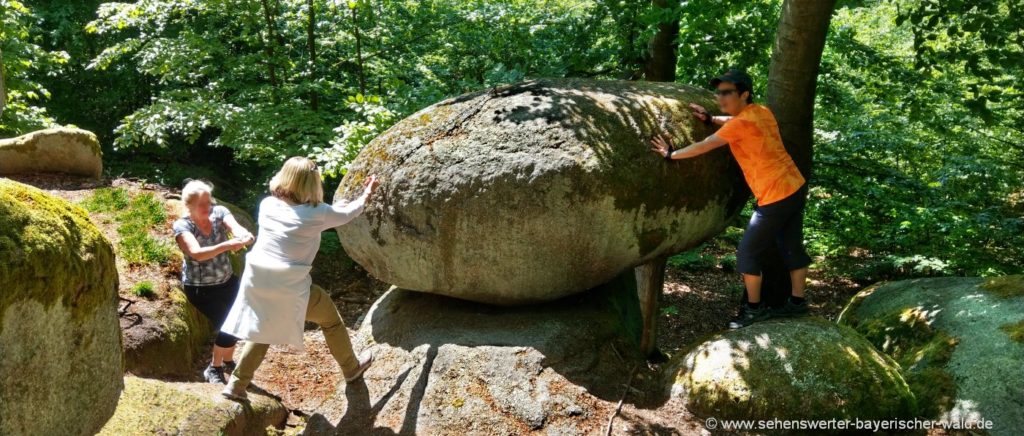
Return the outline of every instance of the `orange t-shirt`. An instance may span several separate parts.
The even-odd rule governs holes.
[[[775,117],[767,107],[753,103],[748,105],[723,125],[714,134],[728,142],[732,153],[741,168],[748,185],[756,199],[758,206],[766,205],[783,199],[799,189],[805,180],[789,154],[784,147]]]

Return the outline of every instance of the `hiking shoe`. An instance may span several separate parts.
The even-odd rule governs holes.
[[[223,363],[223,367],[225,372],[228,373],[233,373],[236,367],[236,362],[232,361],[225,360]]]
[[[362,353],[359,360],[360,363],[358,369],[355,374],[345,377],[346,382],[351,382],[357,379],[362,376],[363,372],[369,367],[373,360],[373,356],[372,352],[368,350]]]
[[[204,377],[209,383],[222,384],[226,384],[227,382],[224,376],[224,372],[223,367],[216,367],[209,365],[203,372]]]
[[[228,383],[224,390],[220,394],[226,398],[236,401],[243,402],[248,402],[247,394],[244,388],[239,389],[239,387],[233,382]]]
[[[796,317],[806,315],[810,312],[806,300],[802,303],[798,304],[793,303],[791,300],[787,299],[783,306],[772,309],[772,317]]]
[[[738,315],[729,322],[729,329],[735,329],[745,327],[759,321],[767,319],[771,316],[770,309],[766,307],[763,302],[756,308],[751,308],[748,304],[744,304]]]

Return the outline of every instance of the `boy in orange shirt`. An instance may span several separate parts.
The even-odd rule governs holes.
[[[721,128],[704,140],[674,151],[667,134],[652,139],[652,150],[668,159],[680,159],[694,157],[726,144],[737,161],[756,200],[753,214],[737,250],[737,270],[742,273],[749,302],[730,323],[729,328],[740,328],[770,317],[800,315],[807,313],[807,304],[804,298],[804,284],[810,260],[803,247],[802,222],[807,193],[806,181],[784,147],[775,118],[769,109],[752,101],[752,82],[749,76],[741,71],[732,69],[712,81],[720,109],[731,116],[711,116],[702,106],[691,104],[695,116],[707,124],[720,124]],[[790,272],[792,283],[792,294],[783,307],[773,310],[761,304],[761,266],[757,257],[770,247],[773,240],[777,241],[785,264]]]

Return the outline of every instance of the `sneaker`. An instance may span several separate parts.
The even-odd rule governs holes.
[[[796,317],[806,315],[810,312],[806,300],[802,303],[798,304],[793,303],[791,300],[787,299],[783,306],[772,310],[772,317]]]
[[[770,310],[762,303],[756,308],[750,308],[748,304],[744,304],[738,315],[730,321],[729,326],[730,329],[736,329],[748,326],[756,322],[768,319],[771,315]]]
[[[233,383],[228,383],[224,390],[220,394],[226,398],[236,401],[243,402],[248,402],[247,394],[244,388],[240,389]]]
[[[361,377],[365,370],[369,367],[373,360],[373,355],[371,351],[367,351],[362,353],[359,360],[360,364],[356,373],[351,376],[346,377],[346,382],[351,382]]]
[[[225,360],[223,363],[223,367],[225,372],[228,373],[233,373],[236,367],[236,365],[235,361],[231,361]]]
[[[211,365],[207,365],[209,366],[204,370],[203,374],[207,382],[211,383],[220,384],[225,384],[226,380],[224,376],[224,372],[223,367],[215,367]]]

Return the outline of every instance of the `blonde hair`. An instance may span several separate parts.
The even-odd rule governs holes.
[[[316,206],[323,202],[323,190],[321,176],[316,164],[308,158],[297,156],[288,159],[281,168],[269,182],[269,189],[271,194],[280,199],[286,199],[298,204],[308,204],[312,206]]]
[[[199,180],[192,180],[187,182],[181,193],[181,198],[186,208],[186,209],[194,202],[196,198],[205,193],[211,195],[211,204],[216,204],[212,197],[213,186],[206,182]]]

